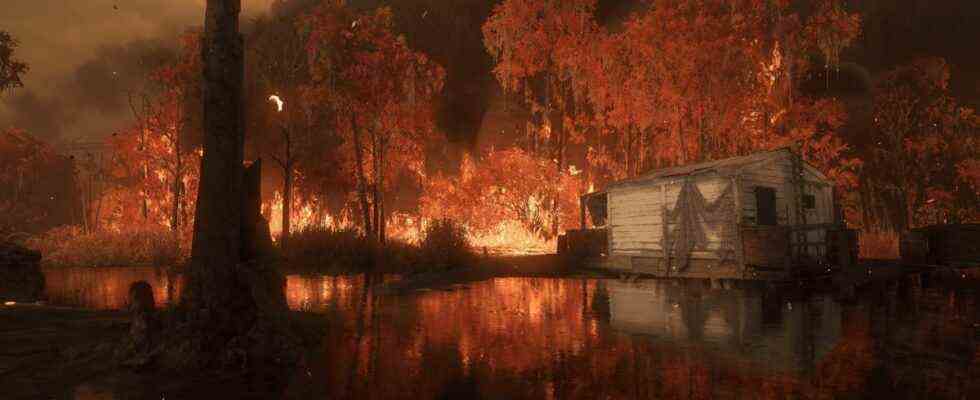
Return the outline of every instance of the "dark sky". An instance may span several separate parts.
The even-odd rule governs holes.
[[[172,53],[176,35],[191,26],[200,25],[203,20],[203,0],[0,0],[0,30],[7,30],[22,43],[16,55],[30,65],[30,73],[24,78],[25,88],[6,93],[0,104],[0,128],[15,126],[26,129],[43,138],[71,140],[77,138],[88,140],[104,137],[131,119],[126,92],[138,89],[141,76],[145,70],[137,61],[159,59]],[[266,11],[273,0],[244,0],[245,15],[251,15]]]
[[[32,66],[24,87],[6,94],[0,101],[0,128],[15,126],[27,129],[37,136],[52,140],[98,140],[131,121],[126,92],[138,90],[146,70],[173,55],[176,35],[191,26],[201,25],[204,0],[1,0],[0,29],[9,31],[22,42],[17,55]],[[885,69],[919,56],[943,56],[952,65],[954,94],[976,107],[980,101],[980,53],[975,49],[980,36],[980,0],[849,0],[850,7],[862,13],[866,33],[843,59],[868,80]],[[477,131],[499,131],[504,119],[498,90],[489,74],[490,60],[482,49],[480,26],[489,12],[491,0],[354,0],[364,6],[391,4],[399,17],[399,28],[406,32],[414,46],[426,52],[449,69],[447,112],[460,123],[445,125],[449,134],[473,138]],[[604,23],[619,19],[633,9],[638,0],[601,0],[599,14]],[[244,0],[245,18],[267,11],[273,0]],[[423,10],[430,10],[427,21],[422,19]]]

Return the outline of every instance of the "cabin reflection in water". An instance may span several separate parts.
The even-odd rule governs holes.
[[[644,280],[637,282],[572,278],[499,278],[391,296],[381,289],[391,277],[359,275],[343,276],[291,275],[285,280],[289,308],[321,314],[326,322],[321,344],[307,354],[309,365],[294,377],[284,395],[267,398],[357,399],[496,398],[519,399],[657,399],[728,398],[751,399],[812,398],[964,399],[980,397],[980,342],[977,335],[980,295],[974,288],[949,288],[914,279],[871,288],[844,304],[822,294],[790,299],[752,288],[715,289],[694,281]],[[180,281],[150,269],[47,270],[49,298],[53,304],[105,309],[124,307],[126,288],[136,279],[152,282],[159,303],[179,299]],[[92,387],[119,395],[108,398],[134,398],[127,387],[113,388],[112,383],[92,382]],[[149,388],[153,398],[214,398],[210,396],[176,396]],[[107,398],[78,395],[75,399]]]
[[[612,280],[603,282],[608,293],[611,325],[613,329],[625,333],[650,336],[654,339],[685,345],[694,343],[703,344],[706,349],[729,355],[739,355],[781,371],[812,371],[818,361],[833,349],[841,334],[841,311],[838,303],[827,297],[816,297],[803,300],[787,300],[778,295],[748,288],[730,289],[706,289],[697,282],[676,282],[654,281],[625,282]]]

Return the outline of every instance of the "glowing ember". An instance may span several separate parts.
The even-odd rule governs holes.
[[[273,102],[276,104],[277,110],[278,112],[282,112],[284,107],[285,102],[277,95],[270,95],[269,97],[269,101]]]
[[[11,306],[16,305],[16,302],[12,301],[7,301],[3,303],[5,304],[3,305],[7,306]]]

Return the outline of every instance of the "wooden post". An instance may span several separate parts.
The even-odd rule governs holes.
[[[580,226],[583,231],[587,229],[586,212],[586,196],[580,196],[579,201],[580,199]]]
[[[804,169],[802,156],[800,152],[799,143],[794,143],[791,148],[792,174],[792,182],[794,187],[793,194],[793,204],[794,216],[792,224],[797,225],[806,225],[806,217],[802,202],[805,191]],[[789,276],[797,266],[796,264],[802,259],[803,254],[808,253],[808,249],[804,246],[808,239],[808,233],[804,230],[797,230],[795,234],[791,233],[790,242],[790,252],[791,262],[787,264],[786,272]],[[803,246],[794,246],[794,240]]]
[[[738,173],[732,176],[732,181],[734,197],[733,201],[734,211],[735,243],[735,252],[737,268],[741,270],[744,278],[746,271],[744,264],[744,250],[742,236],[742,227],[741,223],[742,219],[741,183],[741,175]]]
[[[836,186],[832,184],[831,189],[831,201],[833,212],[833,223],[839,224],[844,228],[844,220],[843,213],[840,202],[839,198],[839,194]]]
[[[612,221],[610,217],[610,200],[612,197],[612,192],[606,190],[605,199],[606,197],[605,206],[605,221],[606,243],[606,256],[611,258],[612,254],[613,246],[612,248],[613,240],[613,226]]]
[[[661,207],[662,241],[661,240],[662,246],[663,264],[665,268],[665,276],[670,276],[671,269],[670,254],[669,248],[670,248],[668,220],[667,195],[667,185],[670,183],[663,183],[661,187],[662,202]]]

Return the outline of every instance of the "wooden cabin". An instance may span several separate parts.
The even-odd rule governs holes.
[[[802,161],[789,147],[750,155],[652,171],[637,177],[613,183],[605,191],[582,196],[582,229],[568,233],[561,243],[565,252],[599,255],[596,260],[601,267],[617,271],[656,276],[719,279],[792,279],[831,271],[835,268],[853,263],[857,256],[856,235],[843,227],[835,201],[833,186],[825,175]],[[605,242],[604,249],[576,250],[576,238],[595,238],[599,231]],[[591,215],[594,229],[587,229],[585,214]]]

